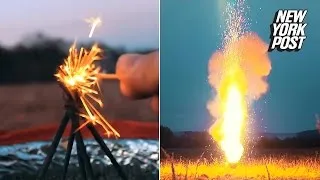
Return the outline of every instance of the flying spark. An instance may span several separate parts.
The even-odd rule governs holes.
[[[95,28],[100,26],[102,23],[101,18],[99,17],[95,17],[97,18],[92,18],[86,19],[86,22],[90,24],[91,29],[89,34],[89,38],[91,38],[94,32]]]

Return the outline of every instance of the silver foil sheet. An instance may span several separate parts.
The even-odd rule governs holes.
[[[158,179],[159,173],[159,148],[158,141],[150,140],[127,139],[125,140],[105,140],[106,145],[107,145],[116,159],[122,167],[129,178],[133,180],[154,179]],[[35,180],[38,171],[41,166],[50,146],[51,142],[32,142],[28,143],[8,146],[0,146],[0,180]],[[87,152],[90,158],[96,180],[109,179],[120,179],[116,171],[113,167],[111,162],[101,149],[99,145],[93,140],[87,140],[85,143]],[[65,155],[65,150],[66,144],[60,143],[48,172],[46,178],[52,180],[61,179],[63,166]],[[74,143],[68,171],[68,179],[76,180],[80,180],[82,179],[78,163],[76,148]]]

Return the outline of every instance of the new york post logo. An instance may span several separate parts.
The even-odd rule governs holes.
[[[276,49],[281,52],[282,51],[299,51],[302,47],[303,43],[306,39],[305,28],[308,24],[304,22],[307,12],[307,10],[278,10],[275,14],[274,20],[273,22],[270,26],[271,32],[270,36],[271,42],[270,42],[268,51],[270,52]]]

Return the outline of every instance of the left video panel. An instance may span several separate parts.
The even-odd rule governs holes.
[[[159,93],[159,1],[138,0],[130,2],[117,0],[88,2],[71,0],[67,2],[60,0],[49,2],[43,2],[38,0],[32,3],[11,1],[6,2],[0,18],[1,27],[0,42],[0,115],[1,119],[0,134],[0,180],[19,179],[27,180],[44,179],[92,179],[159,179],[159,123],[158,119]]]

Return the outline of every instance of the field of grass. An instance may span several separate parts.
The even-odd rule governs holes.
[[[222,158],[204,158],[202,157],[197,160],[189,160],[185,158],[180,160],[174,159],[161,160],[161,169],[160,171],[161,179],[166,180],[173,179],[177,180],[181,179],[185,180],[186,179],[190,180],[197,179],[220,179],[235,180],[248,179],[252,180],[287,179],[293,180],[294,179],[305,180],[320,179],[320,158],[316,155],[310,155],[313,153],[303,153],[299,154],[290,152],[290,150],[285,152],[274,154],[266,154],[253,157],[245,157],[236,165],[227,165]]]

